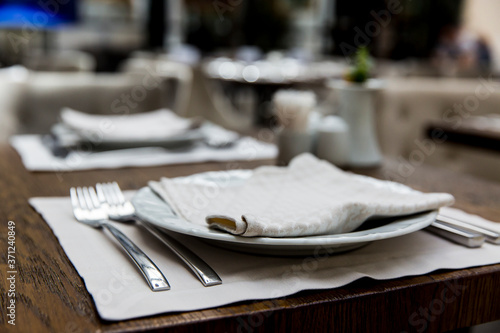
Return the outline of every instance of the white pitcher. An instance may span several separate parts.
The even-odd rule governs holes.
[[[339,115],[347,122],[349,129],[349,152],[348,165],[354,167],[370,167],[379,165],[382,160],[377,138],[376,133],[374,114],[375,112],[374,98],[375,92],[379,91],[383,86],[380,80],[371,79],[364,83],[354,83],[343,80],[335,80],[330,83],[330,87],[334,89],[337,93],[339,102]]]

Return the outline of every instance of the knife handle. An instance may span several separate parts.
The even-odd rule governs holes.
[[[470,248],[475,248],[480,247],[485,243],[485,238],[483,235],[455,226],[450,225],[439,221],[435,221],[429,226],[424,230],[426,230],[441,237]]]
[[[500,233],[496,232],[492,230],[481,227],[465,222],[446,216],[439,214],[436,219],[437,221],[461,228],[465,229],[474,233],[478,233],[482,234],[485,238],[486,242],[494,244],[500,245]]]

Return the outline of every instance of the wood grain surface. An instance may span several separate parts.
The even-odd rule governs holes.
[[[3,145],[0,149],[0,215],[1,233],[0,242],[2,265],[0,272],[1,288],[0,331],[25,332],[132,332],[137,331],[200,332],[376,332],[440,332],[500,319],[500,264],[469,269],[437,272],[427,275],[380,281],[364,278],[341,288],[323,291],[308,291],[275,300],[239,303],[217,308],[183,313],[174,313],[120,322],[105,322],[98,317],[93,301],[80,278],[49,227],[26,201],[32,196],[67,196],[70,187],[115,180],[125,189],[137,189],[146,185],[147,181],[165,176],[181,176],[203,171],[253,167],[275,161],[210,163],[143,168],[55,173],[33,173],[25,170],[17,154],[9,146]],[[500,220],[500,184],[442,170],[420,166],[409,172],[400,163],[388,161],[382,168],[352,171],[380,178],[397,180],[422,191],[440,191],[452,193],[456,198],[456,207],[492,220]],[[16,284],[16,327],[7,324],[7,223],[10,219],[16,223],[16,258],[18,274]],[[446,306],[441,309],[443,295],[447,297]],[[454,294],[443,294],[444,289]]]

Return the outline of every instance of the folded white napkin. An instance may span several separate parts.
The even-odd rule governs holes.
[[[135,140],[159,140],[172,137],[183,133],[195,126],[199,125],[199,121],[179,117],[172,111],[165,109],[142,113],[122,115],[94,115],[81,112],[68,108],[64,108],[61,112],[61,119],[63,123],[83,136],[87,138],[97,138],[101,140],[115,141],[124,140],[130,141]]]
[[[170,204],[177,214],[192,223],[209,224],[236,235],[248,236],[291,237],[324,234],[344,233],[354,230],[370,217],[381,216],[396,216],[431,210],[450,205],[454,202],[453,196],[445,193],[433,193],[427,194],[412,190],[399,184],[381,181],[344,172],[336,167],[309,154],[302,154],[294,159],[288,167],[259,167],[250,179],[238,186],[222,185],[208,182],[204,184],[175,181],[164,177],[160,182],[150,182],[150,186]]]

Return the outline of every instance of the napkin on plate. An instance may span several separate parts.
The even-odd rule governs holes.
[[[100,140],[111,141],[156,140],[167,139],[183,133],[200,125],[199,119],[188,119],[179,117],[173,112],[167,109],[161,109],[153,111],[141,113],[124,115],[94,115],[81,112],[68,108],[64,108],[61,112],[61,119],[63,124],[84,137],[89,138],[97,138]]]
[[[432,210],[451,205],[454,201],[453,195],[443,193],[431,193],[427,194],[412,190],[400,184],[379,180],[347,173],[309,154],[302,154],[292,160],[288,167],[263,166],[255,170],[251,178],[239,185],[233,185],[229,180],[224,183],[194,183],[187,181],[181,182],[163,177],[160,182],[150,182],[150,186],[165,200],[169,203],[179,216],[192,223],[210,225],[236,235],[247,236],[288,237],[344,233],[354,230],[370,217],[383,216],[397,216]]]

